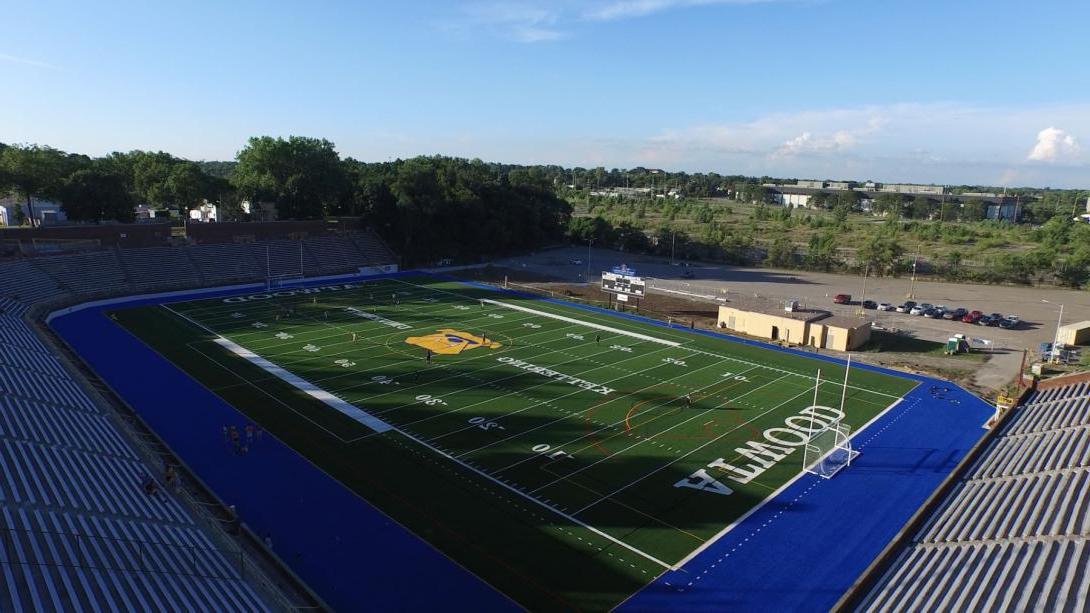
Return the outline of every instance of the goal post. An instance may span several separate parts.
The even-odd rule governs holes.
[[[851,354],[848,354],[840,402],[840,417],[834,421],[817,428],[812,411],[808,440],[804,448],[803,469],[807,472],[829,479],[846,466],[850,466],[852,460],[859,455],[859,451],[853,449],[851,445],[851,425],[843,423],[851,363]],[[821,372],[819,368],[815,381],[813,408],[818,405],[818,389],[821,383]]]
[[[850,466],[852,460],[860,454],[851,447],[851,426],[838,420],[811,434],[810,441],[804,446],[804,469],[808,472],[824,478],[830,478],[845,467]]]

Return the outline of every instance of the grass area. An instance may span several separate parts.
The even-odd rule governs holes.
[[[987,354],[979,351],[949,355],[945,354],[945,344],[887,331],[874,330],[871,335],[871,339],[863,349],[868,352],[887,352],[908,353],[930,355],[982,362],[987,360]]]
[[[260,425],[386,513],[524,606],[536,609],[609,609],[722,534],[725,528],[802,471],[804,442],[839,415],[845,373],[839,365],[537,300],[516,297],[429,277],[407,277],[341,286],[127,309],[114,313],[120,323]],[[913,381],[853,368],[844,399],[842,423],[857,431],[914,386]],[[324,402],[301,391],[309,386],[329,394]],[[815,402],[815,371],[822,369]]]

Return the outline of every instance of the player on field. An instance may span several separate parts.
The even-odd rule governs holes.
[[[686,407],[691,407],[692,405],[692,401],[691,394],[686,394],[684,398]]]
[[[595,334],[595,342],[600,345],[600,336],[599,334]]]
[[[425,357],[426,363],[430,365],[432,362],[432,351],[429,349],[424,350],[426,351]]]

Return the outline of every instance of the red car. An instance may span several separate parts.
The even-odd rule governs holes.
[[[833,301],[836,304],[849,304],[851,301],[851,295],[845,294],[838,294],[834,296]]]
[[[978,310],[974,310],[964,316],[961,320],[962,322],[971,324],[975,324],[983,317],[983,313]]]

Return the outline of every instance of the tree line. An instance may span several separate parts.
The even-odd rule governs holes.
[[[438,156],[371,164],[339,156],[331,142],[323,139],[254,137],[232,162],[191,162],[163,152],[132,151],[93,158],[35,145],[19,146],[0,145],[0,193],[12,191],[24,198],[33,217],[33,198],[59,201],[68,219],[79,222],[133,222],[137,202],[182,216],[206,201],[219,206],[220,220],[245,220],[241,202],[273,203],[280,219],[317,219],[329,216],[361,216],[410,263],[424,263],[446,258],[461,259],[509,252],[563,240],[572,207],[557,195],[549,175],[539,167],[525,167]]]

